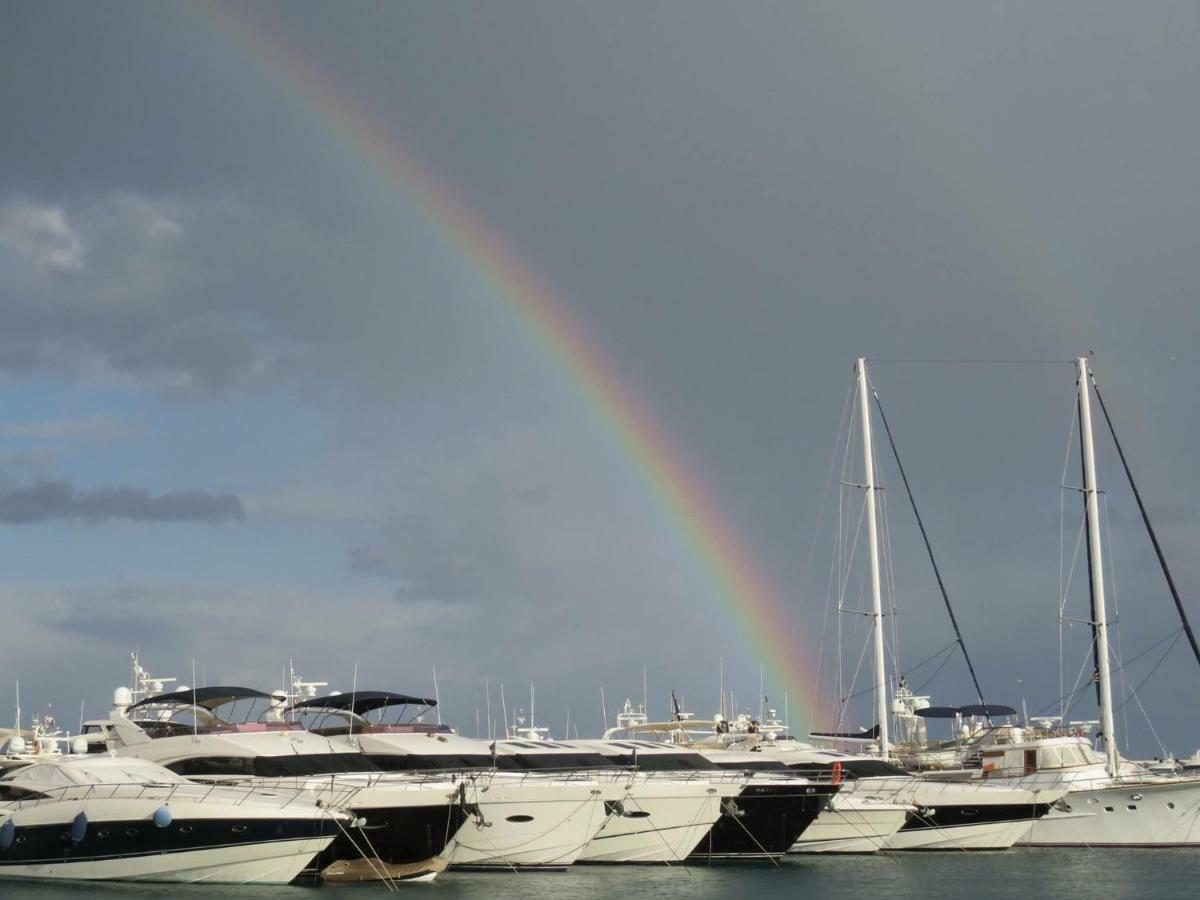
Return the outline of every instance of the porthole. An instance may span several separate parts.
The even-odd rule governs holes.
[[[519,814],[506,817],[506,821],[514,823],[525,823],[533,821],[533,817],[528,815]]]
[[[650,816],[649,812],[641,810],[636,810],[634,811],[629,811],[624,813],[624,817],[629,819],[646,818]]]
[[[1114,811],[1114,807],[1108,806],[1105,807],[1105,812],[1110,812],[1110,813]]]
[[[108,837],[109,833],[107,829],[102,829],[97,832],[97,837],[102,839]]]
[[[234,824],[231,829],[233,833],[242,834],[247,831],[247,826],[242,824]]]
[[[130,837],[134,837],[138,835],[139,831],[137,827],[127,827],[125,830],[126,835]]]
[[[1172,809],[1173,810],[1175,808],[1175,804],[1172,802],[1167,802],[1166,805],[1168,809]]]
[[[973,816],[977,815],[977,809],[973,808],[962,808],[962,814],[966,816]]]
[[[1089,797],[1087,801],[1088,803],[1093,804],[1099,803],[1099,802],[1098,798],[1093,797]]]
[[[180,833],[185,834],[190,834],[193,830],[193,826],[189,824],[182,824],[179,828]]]
[[[1134,804],[1128,804],[1126,809],[1132,811],[1137,809],[1137,806]]]
[[[1141,801],[1144,797],[1139,793],[1135,793],[1130,796],[1130,800],[1137,801]]]
[[[15,844],[22,844],[26,842],[26,835],[18,835],[15,839]]]

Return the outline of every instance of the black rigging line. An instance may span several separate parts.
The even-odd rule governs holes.
[[[1137,486],[1134,480],[1120,442],[1117,437],[1113,423],[1094,377],[1092,384],[1112,437],[1127,478],[1172,597],[1195,658],[1200,664],[1200,648],[1187,616],[1178,591]]]
[[[1113,712],[1120,711],[1130,702],[1137,699],[1137,693],[1149,680],[1157,671],[1161,666],[1173,649],[1179,638],[1183,633],[1182,629],[1176,631],[1174,639],[1147,674],[1132,690],[1129,697],[1118,706]]]
[[[1099,661],[1100,649],[1097,625],[1095,585],[1092,577],[1094,564],[1090,538],[1086,542],[1089,578],[1088,582],[1090,602],[1090,625],[1093,639],[1092,643],[1093,659],[1093,681],[1095,688],[1097,706],[1101,705],[1101,691],[1099,675]],[[1081,428],[1080,455],[1082,482],[1085,486],[1082,493],[1085,517],[1090,516],[1089,505],[1089,495],[1086,487],[1087,483],[1085,449],[1082,433],[1082,413],[1083,393],[1088,387],[1077,378],[1077,411]]]
[[[1112,670],[1114,674],[1130,667],[1136,662],[1167,642],[1172,642],[1172,646],[1182,633],[1182,629],[1176,629],[1127,660],[1122,661]],[[1087,684],[1068,692],[1051,701],[1034,712],[1034,717],[1039,716],[1066,701],[1068,710],[1074,705],[1075,699],[1082,691],[1086,690]]]
[[[872,393],[895,460],[934,572],[938,586],[952,625],[956,639],[966,662],[980,705],[986,705],[982,691],[953,610],[922,519],[919,512],[904,468],[900,460],[894,438],[877,392],[872,386]]]
[[[907,677],[914,674],[926,665],[934,661],[953,650],[957,643],[956,641],[952,641],[940,649],[933,654],[914,666],[899,673],[900,677]],[[843,698],[841,702],[845,702],[875,691],[876,685],[870,685],[870,686],[850,694]],[[940,671],[941,666],[940,664],[937,671]]]

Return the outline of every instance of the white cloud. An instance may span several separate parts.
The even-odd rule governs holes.
[[[83,268],[85,260],[85,248],[83,240],[64,209],[56,206],[31,203],[14,199],[0,206],[0,247],[41,271],[77,271]]]

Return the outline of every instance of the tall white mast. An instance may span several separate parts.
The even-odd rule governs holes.
[[[879,728],[880,755],[886,759],[890,756],[888,703],[880,572],[877,525],[875,471],[866,359],[859,359],[856,364],[864,462],[864,470],[872,600],[872,615],[874,631],[874,660],[876,715]]]
[[[1114,728],[1108,647],[1105,593],[1100,522],[1099,495],[1096,482],[1095,461],[1090,403],[1090,382],[1087,358],[1078,358],[1077,369],[1086,515],[1091,565],[1090,575],[1092,594],[1101,713],[1101,731],[1105,752],[1107,773],[1114,778],[1118,773],[1119,761]]]

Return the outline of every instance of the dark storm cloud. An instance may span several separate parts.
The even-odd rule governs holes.
[[[429,516],[410,515],[394,517],[382,528],[379,540],[354,548],[350,553],[351,571],[395,579],[402,583],[395,596],[401,600],[432,600],[455,601],[502,597],[513,592],[518,582],[518,567],[511,550],[498,530],[478,524],[445,528],[438,528]]]
[[[756,4],[577,4],[336,4],[256,3],[263,29],[375,116],[373,134],[431,167],[582,320],[589,338],[688,457],[727,525],[776,584],[801,585],[825,475],[851,361],[858,356],[1063,358],[1091,347],[1153,515],[1166,497],[1182,509],[1157,513],[1168,548],[1193,544],[1200,489],[1189,475],[1197,424],[1187,402],[1200,380],[1191,351],[1200,323],[1200,254],[1194,253],[1199,135],[1192,94],[1200,74],[1200,28],[1188,4]],[[358,585],[407,600],[371,606],[359,634],[376,638],[378,613],[418,624],[430,657],[481,653],[507,667],[515,657],[577,694],[647,658],[702,678],[723,646],[757,680],[757,662],[703,571],[674,553],[672,533],[637,495],[650,493],[597,438],[587,398],[571,391],[462,249],[445,245],[412,195],[377,170],[278,70],[197,23],[188,4],[9,2],[0,36],[0,99],[8,138],[0,143],[0,372],[163,391],[170,404],[252,396],[265,430],[284,431],[262,386],[293,388],[309,426],[335,445],[315,452],[303,434],[287,433],[289,458],[264,462],[300,489],[279,491],[299,518],[346,507],[328,567],[365,575]],[[1055,696],[1059,464],[1072,372],[880,366],[873,368],[977,665],[1007,703],[1016,671],[1045,698]],[[947,623],[891,475],[903,668],[944,643]],[[1112,558],[1129,585],[1160,583],[1139,533],[1136,509],[1118,506],[1113,474],[1113,539],[1141,555]],[[253,543],[259,564],[275,573],[327,564],[293,529]],[[429,630],[472,607],[418,599],[488,602],[518,596],[487,629],[464,627],[436,646]],[[826,610],[816,574],[803,592],[783,590],[797,635],[815,634]],[[294,610],[322,598],[285,596],[261,621],[312,629]],[[396,520],[366,544],[362,532],[385,509],[437,510],[437,515]],[[263,474],[222,447],[212,465],[254,486]],[[506,465],[497,449],[522,427],[530,466]],[[269,642],[237,629],[246,640],[213,653],[254,659]],[[486,484],[515,484],[517,503],[491,510]],[[537,452],[555,427],[580,435],[556,453]],[[549,492],[522,493],[551,464],[561,467]],[[229,594],[220,615],[246,607],[249,590]],[[1200,583],[1181,559],[1179,582]],[[73,487],[57,508],[78,509]],[[73,414],[36,408],[35,420]]]
[[[110,192],[64,204],[19,197],[0,199],[0,312],[6,325],[0,332],[0,368],[16,374],[63,374],[84,379],[107,373],[173,388],[216,388],[249,378],[271,341],[249,341],[247,313],[240,311],[229,283],[208,273],[210,260],[231,259],[225,251],[228,240],[245,240],[249,226],[237,205],[211,200]]]
[[[0,524],[23,525],[59,520],[93,523],[120,519],[144,522],[194,522],[213,523],[245,520],[245,512],[239,499],[231,494],[212,494],[200,491],[172,492],[156,495],[144,490],[125,486],[109,487],[92,490],[77,490],[69,480],[38,480],[32,486],[12,489],[0,495]]]

